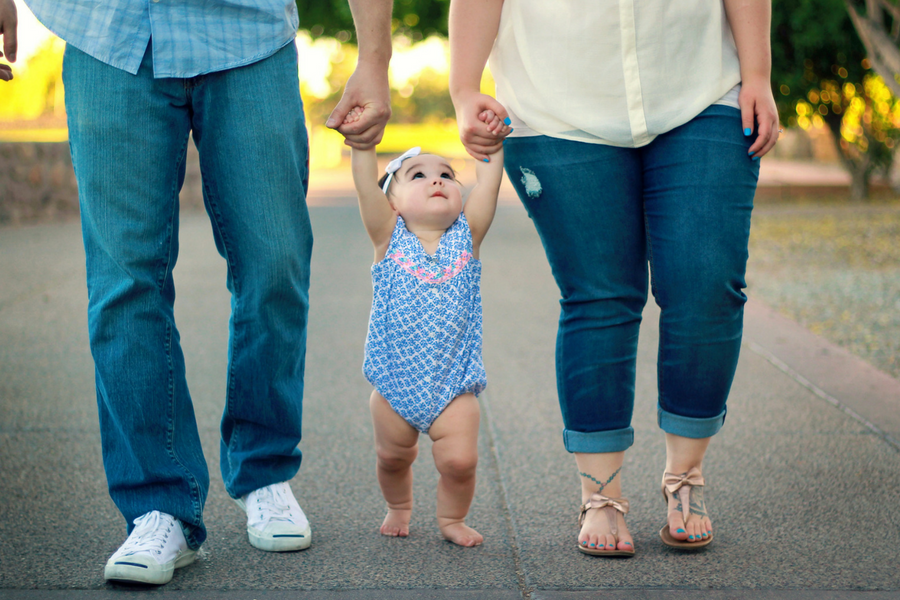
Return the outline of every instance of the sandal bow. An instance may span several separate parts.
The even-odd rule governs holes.
[[[705,481],[698,469],[695,467],[686,473],[679,475],[668,473],[664,473],[663,485],[664,495],[667,501],[669,496],[675,496],[677,491],[680,498],[685,521],[687,521],[690,514],[690,489],[695,486],[700,487],[705,486]]]
[[[624,515],[629,512],[629,501],[624,498],[610,498],[598,493],[594,493],[582,507],[579,516],[579,524],[583,523],[584,517],[588,510],[609,507],[613,508]],[[613,535],[617,534],[615,522],[613,523]]]

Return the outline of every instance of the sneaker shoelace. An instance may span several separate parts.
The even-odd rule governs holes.
[[[152,511],[133,521],[137,525],[120,550],[121,555],[130,555],[143,553],[160,554],[175,524],[174,518],[156,511]]]
[[[293,522],[296,516],[293,512],[289,496],[282,486],[276,484],[258,490],[256,494],[256,502],[254,508],[257,512],[257,517],[263,528],[271,521],[276,521]]]

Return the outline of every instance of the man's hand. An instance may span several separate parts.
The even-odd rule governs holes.
[[[335,129],[345,137],[345,144],[357,149],[364,150],[374,147],[382,140],[385,126],[391,115],[389,86],[387,68],[360,62],[353,75],[349,78],[341,99],[325,123],[327,127]],[[348,117],[353,109],[357,109],[350,120]]]
[[[327,127],[335,129],[345,137],[345,144],[360,150],[366,150],[374,147],[381,141],[385,127],[391,115],[388,68],[392,52],[391,29],[392,0],[349,0],[357,35],[359,52],[357,66],[352,76],[348,79],[342,98],[326,122]],[[357,109],[352,119],[346,119],[353,109]]]
[[[3,49],[0,53],[0,57],[5,55],[8,61],[13,63],[16,61],[17,45],[17,11],[13,0],[0,0],[0,35],[3,39]],[[11,69],[8,65],[0,64],[0,80],[8,81],[13,78]]]

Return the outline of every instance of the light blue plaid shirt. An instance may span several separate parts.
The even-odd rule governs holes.
[[[247,65],[271,55],[294,39],[299,22],[297,8],[293,0],[25,0],[37,18],[50,30],[68,43],[100,61],[133,74],[137,72],[148,44],[152,36],[154,76],[183,78]]]

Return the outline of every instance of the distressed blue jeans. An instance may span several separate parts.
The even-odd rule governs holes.
[[[130,533],[134,518],[156,509],[182,520],[189,545],[197,549],[206,537],[202,514],[210,480],[185,376],[185,363],[174,318],[175,285],[171,274],[178,255],[179,193],[184,179],[187,144],[191,132],[199,152],[204,198],[216,245],[228,268],[225,284],[232,295],[225,406],[221,424],[221,469],[228,494],[238,498],[257,488],[292,478],[299,469],[309,275],[312,235],[305,197],[308,177],[308,144],[299,90],[296,49],[292,43],[271,56],[248,66],[185,79],[154,79],[149,48],[136,76],[107,65],[68,45],[63,63],[71,151],[78,184],[87,271],[89,340],[94,361],[103,457],[110,495],[125,518]]]
[[[541,136],[505,140],[505,168],[541,239],[562,298],[556,353],[557,387],[564,425],[564,445],[569,452],[597,453],[623,451],[632,445],[635,368],[639,328],[648,293],[648,265],[653,296],[660,308],[658,363],[658,423],[665,432],[691,438],[712,437],[721,428],[741,345],[745,279],[751,213],[760,164],[747,156],[753,137],[744,137],[738,109],[713,105],[692,120],[640,148],[621,148]]]

